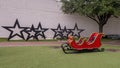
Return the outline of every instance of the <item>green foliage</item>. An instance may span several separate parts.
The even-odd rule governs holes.
[[[120,0],[62,0],[61,2],[63,3],[62,8],[63,12],[68,13],[77,13],[87,15],[102,15],[106,13],[106,14],[110,14],[116,16],[120,15]]]
[[[62,1],[62,6],[61,8],[63,12],[68,14],[71,13],[69,14],[76,13],[77,13],[81,15],[84,15],[95,21],[99,26],[99,32],[103,32],[103,27],[107,22],[108,20],[111,16],[118,17],[120,16],[120,0],[62,0],[61,3]]]

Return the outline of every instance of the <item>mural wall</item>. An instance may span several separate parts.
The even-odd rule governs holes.
[[[18,19],[21,28],[22,27],[28,27],[32,28],[31,30],[38,27],[39,23],[42,25],[42,28],[46,28],[47,30],[44,32],[44,36],[46,37],[42,37],[47,39],[55,37],[55,34],[54,29],[57,29],[59,23],[60,25],[62,27],[60,28],[65,30],[66,28],[69,29],[74,29],[76,23],[79,29],[84,29],[84,31],[79,34],[82,36],[88,36],[93,32],[98,32],[98,25],[92,20],[83,16],[80,16],[76,14],[72,15],[65,14],[60,10],[61,4],[61,3],[56,0],[19,0],[0,0],[0,33],[0,37],[9,37],[10,31],[6,30],[7,29],[6,27],[4,28],[1,26],[14,26],[15,24],[16,19]],[[112,18],[106,26],[105,24],[104,30],[105,28],[104,32],[108,34],[109,33],[115,33],[120,34],[120,31],[118,30],[120,25],[120,19],[114,20],[114,18]],[[24,39],[20,37],[18,37],[20,36],[16,36],[13,38],[10,39]],[[24,34],[25,40],[28,36],[28,34]],[[117,23],[117,25],[113,24],[114,25],[109,24],[114,22],[115,23]],[[30,39],[32,38],[28,38],[28,40]],[[19,30],[15,30],[18,31],[19,33]],[[47,29],[48,27],[50,29]],[[40,34],[39,37],[41,37]],[[31,25],[33,24],[34,26]]]
[[[41,38],[45,39],[46,39],[45,32],[49,29],[51,28],[42,28],[42,26],[40,22],[39,23],[37,27],[35,28],[33,24],[32,23],[31,27],[24,27],[20,26],[18,19],[17,18],[13,26],[1,26],[10,32],[9,34],[8,41],[15,37],[16,36],[20,37],[22,39],[27,41],[31,38],[33,38],[33,40],[37,40],[41,39]],[[67,29],[65,25],[63,29],[62,29],[59,23],[58,26],[56,29],[52,28],[51,29],[54,33],[53,39],[58,39],[56,38],[63,39],[67,39],[68,35],[71,35],[75,37],[80,38],[80,34],[83,30],[84,32],[84,29],[79,29],[77,25],[77,22],[74,27],[74,29]],[[25,39],[25,35],[23,34],[27,34],[27,36]],[[42,37],[40,38],[39,39],[39,36]]]

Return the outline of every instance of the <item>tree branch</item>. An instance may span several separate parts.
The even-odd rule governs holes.
[[[98,20],[94,17],[88,15],[86,16],[93,20],[97,22],[99,24]]]
[[[106,24],[108,20],[111,16],[111,14],[107,14],[105,19],[105,23],[103,24]]]

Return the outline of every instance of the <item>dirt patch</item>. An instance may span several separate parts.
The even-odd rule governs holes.
[[[49,46],[55,49],[58,49],[62,47],[59,46]]]
[[[103,43],[103,44],[107,44],[114,45],[120,45],[120,40],[112,40],[114,41],[104,42]]]
[[[105,51],[114,52],[120,52],[120,49],[105,49]]]
[[[120,52],[120,49],[105,49],[105,51],[112,52]],[[51,48],[58,49],[62,47],[59,46],[50,46]]]

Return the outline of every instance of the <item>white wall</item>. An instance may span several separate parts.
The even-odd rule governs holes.
[[[59,22],[61,24],[62,28],[65,26],[67,26],[67,28],[74,28],[75,23],[77,22],[79,28],[84,29],[86,30],[80,34],[82,35],[80,36],[89,36],[90,33],[96,31],[98,31],[98,25],[92,20],[83,16],[75,15],[70,15],[62,13],[61,9],[60,11],[60,7],[61,3],[60,2],[56,2],[56,0],[0,0],[0,26],[14,26],[12,25],[16,22],[15,21],[17,17],[21,26],[30,27],[33,23],[37,28],[38,23],[41,22],[43,29],[44,27],[47,28],[57,28]],[[120,21],[119,19],[115,20],[114,19],[110,21],[109,20],[110,24],[109,23],[103,28],[105,29],[104,32],[107,33],[116,33],[120,34],[120,30],[118,30],[120,25]],[[9,33],[10,32],[4,29],[5,28],[0,27],[0,37],[8,37]],[[50,30],[49,30],[45,33],[47,37],[48,38],[52,38],[54,34],[54,32]],[[118,23],[117,25],[112,22]],[[112,23],[114,24],[111,24]]]
[[[104,32],[107,34],[120,34],[120,17],[118,18],[111,18],[108,22],[104,27]]]

